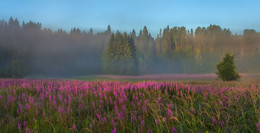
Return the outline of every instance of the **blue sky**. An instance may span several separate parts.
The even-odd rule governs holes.
[[[11,16],[19,19],[17,20],[27,22],[31,20],[35,22],[41,22],[43,27],[50,28],[54,30],[61,28],[68,31],[74,27],[86,30],[92,27],[95,30],[105,30],[110,23],[112,30],[130,31],[134,28],[138,31],[146,25],[151,33],[155,35],[159,32],[160,28],[165,28],[168,24],[170,27],[177,26],[184,26],[188,28],[195,28],[198,26],[208,26],[211,24],[215,24],[219,25],[223,28],[229,28],[234,33],[241,34],[245,28],[254,29],[259,32],[260,30],[260,7],[259,9],[260,0],[127,0],[78,0],[0,0],[0,19],[8,20]]]

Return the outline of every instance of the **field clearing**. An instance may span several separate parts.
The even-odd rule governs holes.
[[[253,85],[258,86],[260,86],[260,74],[245,73],[241,73],[241,78],[237,81],[232,81],[226,82],[221,80],[217,78],[216,74],[151,74],[134,76],[118,75],[95,75],[76,77],[70,79],[74,79],[86,81],[98,81],[96,80],[103,81],[119,81],[130,82],[151,81],[166,81],[170,82],[174,81],[175,82],[179,82],[187,84],[204,85],[209,85],[213,87],[249,87]]]
[[[217,76],[216,74],[150,74],[146,75],[134,76],[116,75],[98,75],[97,77],[101,78],[114,79],[139,79],[156,80],[190,80],[214,80],[218,77]],[[252,74],[242,73],[241,76],[242,76],[242,80],[245,79],[260,79],[260,74]]]

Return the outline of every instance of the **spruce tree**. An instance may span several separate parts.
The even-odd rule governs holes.
[[[109,42],[108,47],[105,52],[104,63],[104,67],[105,71],[109,74],[131,75],[135,75],[139,73],[137,71],[138,66],[138,62],[136,56],[136,47],[135,47],[133,38],[125,33],[123,35],[119,32],[117,32],[116,35],[112,34]]]

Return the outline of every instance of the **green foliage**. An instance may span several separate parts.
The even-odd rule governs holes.
[[[20,62],[22,61],[17,60],[13,60],[11,64],[12,65],[6,65],[4,70],[0,70],[0,77],[9,78],[23,78],[25,76],[26,72],[26,71],[22,63]]]
[[[116,35],[112,34],[110,39],[109,42],[108,47],[105,52],[104,57],[104,68],[106,73],[111,74],[119,74],[134,75],[138,74],[138,61],[136,55],[136,47],[135,47],[133,38],[125,33],[123,35],[119,32],[117,32]]]
[[[223,57],[221,62],[220,62],[216,65],[217,69],[216,75],[217,73],[218,78],[220,78],[224,81],[228,81],[237,80],[241,77],[240,76],[236,70],[236,68],[234,60],[234,55],[230,54],[231,53],[226,53],[224,57]]]

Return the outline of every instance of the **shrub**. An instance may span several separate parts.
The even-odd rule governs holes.
[[[216,75],[217,73],[218,78],[222,79],[224,81],[228,81],[237,80],[241,77],[240,76],[236,70],[235,71],[236,67],[235,65],[234,58],[235,56],[229,53],[226,53],[224,57],[222,59],[217,65],[216,63],[217,70]]]

